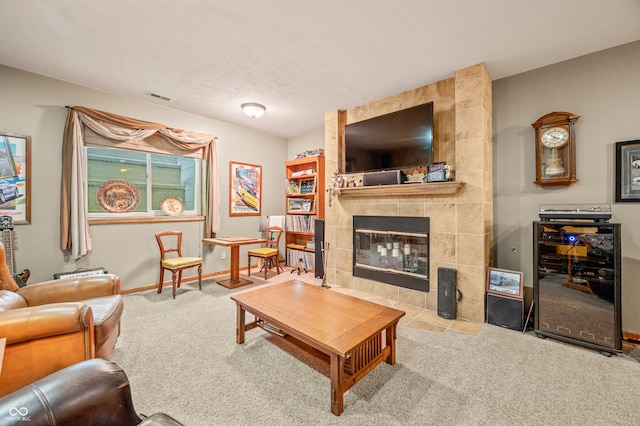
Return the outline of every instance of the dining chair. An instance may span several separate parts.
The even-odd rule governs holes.
[[[172,283],[173,297],[175,300],[176,288],[181,286],[182,276],[182,271],[190,268],[197,267],[199,289],[201,289],[202,283],[202,258],[198,257],[188,257],[182,255],[182,231],[176,231],[166,230],[155,234],[159,247],[161,256],[160,261],[160,278],[158,286],[158,293],[161,293],[164,281],[164,274],[166,269],[172,272]]]
[[[279,241],[284,228],[274,226],[267,227],[265,231],[267,240],[264,247],[248,250],[248,274],[250,277],[251,267],[251,258],[254,257],[262,259],[262,270],[264,270],[265,280],[267,279],[268,272],[275,263],[277,273],[281,273],[279,262]]]

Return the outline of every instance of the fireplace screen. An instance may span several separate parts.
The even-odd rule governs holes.
[[[424,291],[428,291],[429,273],[429,239],[428,218],[354,216],[354,276],[370,279],[403,287]]]
[[[428,262],[428,235],[388,231],[357,229],[356,234],[356,265],[360,267],[383,270],[396,273],[412,275],[422,278],[427,278]]]

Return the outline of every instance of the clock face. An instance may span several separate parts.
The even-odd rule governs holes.
[[[543,133],[541,137],[541,141],[543,145],[549,148],[557,148],[561,147],[567,143],[569,138],[569,133],[565,128],[561,127],[555,127],[547,130]]]

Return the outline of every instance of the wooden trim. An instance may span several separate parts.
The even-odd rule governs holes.
[[[89,225],[98,225],[119,224],[142,223],[174,222],[202,222],[205,220],[205,216],[177,216],[167,217],[162,216],[158,217],[135,217],[117,218],[113,217],[101,219],[89,219]]]
[[[145,285],[121,290],[119,294],[132,294],[153,289],[157,289],[158,285],[156,281],[155,283]],[[202,280],[211,279],[223,275],[228,275],[230,272],[230,270],[225,270],[212,273],[202,274]],[[193,275],[195,276],[185,277],[182,279],[182,283],[194,282],[198,282],[198,275]],[[170,280],[163,283],[163,288],[166,286],[171,288],[172,284]],[[244,266],[241,270],[246,269]]]
[[[341,188],[339,197],[423,197],[449,195],[455,195],[464,187],[465,183],[458,181],[452,182],[439,182],[411,184],[384,185]]]

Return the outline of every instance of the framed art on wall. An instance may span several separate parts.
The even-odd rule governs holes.
[[[230,176],[229,180],[230,184],[229,216],[261,215],[261,194],[262,166],[230,161]]]
[[[0,133],[0,216],[10,216],[14,224],[29,224],[31,219],[30,215],[31,211],[30,199],[31,191],[31,137],[27,136],[8,133]]]
[[[616,181],[615,198],[616,202],[640,202],[640,140],[616,142]]]
[[[486,290],[489,293],[493,293],[505,296],[523,299],[523,272],[496,268],[488,268]]]

